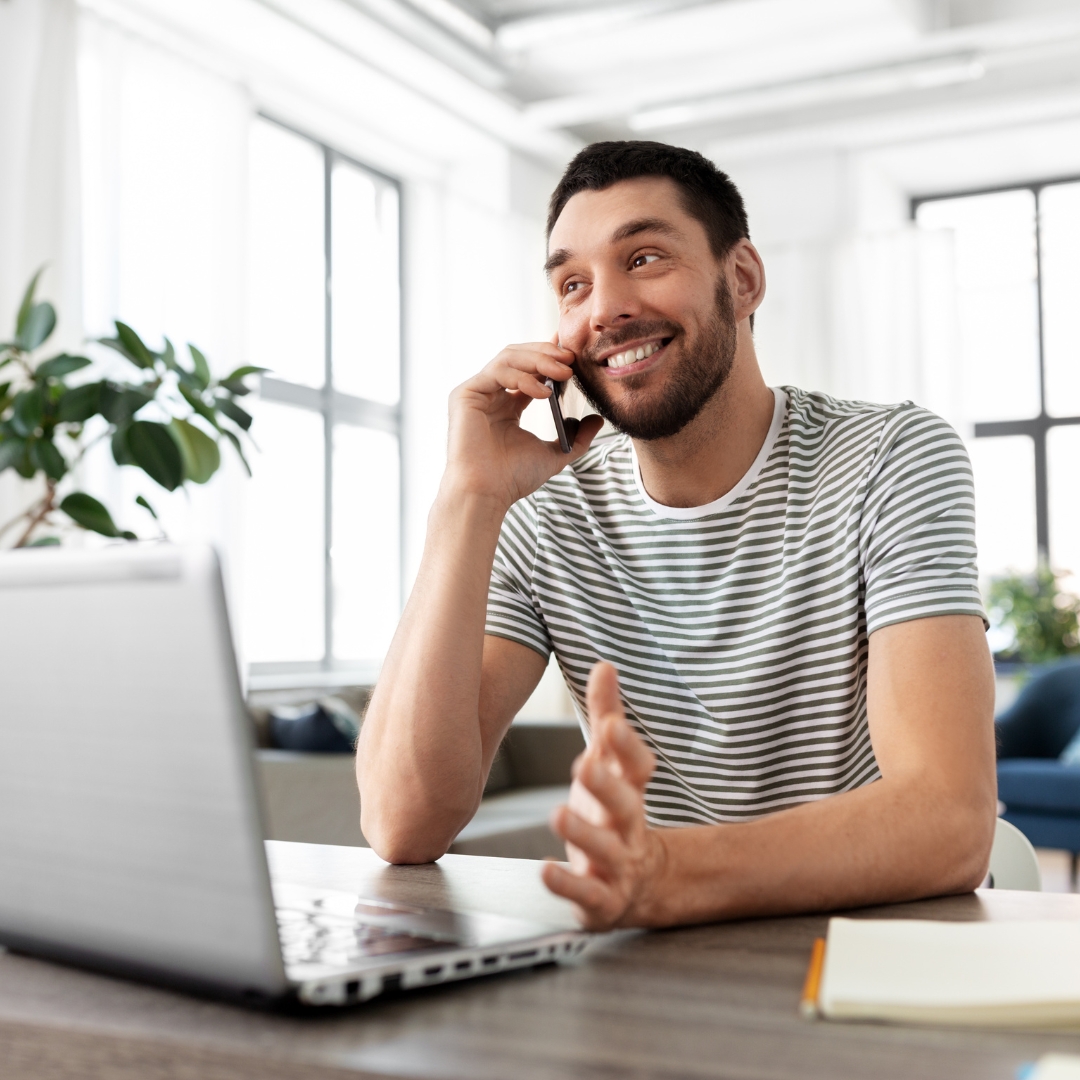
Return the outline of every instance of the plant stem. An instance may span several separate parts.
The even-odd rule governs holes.
[[[46,493],[36,508],[27,511],[27,515],[32,515],[28,525],[14,546],[20,548],[26,545],[34,531],[47,517],[54,508],[56,488],[55,482],[51,479],[46,481]]]

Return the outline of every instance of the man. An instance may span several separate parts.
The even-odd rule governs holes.
[[[995,815],[992,673],[976,581],[971,474],[962,443],[944,422],[914,405],[874,406],[764,385],[754,350],[751,320],[765,293],[764,269],[749,237],[743,201],[729,179],[700,155],[660,143],[594,143],[574,159],[551,199],[547,269],[560,306],[559,330],[552,342],[510,346],[451,396],[448,464],[431,516],[422,566],[367,714],[357,754],[364,832],[378,854],[395,863],[438,858],[475,811],[500,739],[542,675],[552,649],[588,721],[589,747],[576,764],[570,802],[551,819],[571,858],[542,870],[547,887],[574,902],[585,927],[657,926],[903,900],[974,888],[986,873]],[[597,439],[600,417],[582,420],[568,456],[519,427],[522,409],[571,375],[620,434]]]

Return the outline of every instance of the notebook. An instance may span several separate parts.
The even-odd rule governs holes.
[[[1080,923],[1057,921],[1033,922],[948,922],[831,918],[818,997],[819,1013],[829,1019],[863,1019],[938,1024],[1080,1028]]]

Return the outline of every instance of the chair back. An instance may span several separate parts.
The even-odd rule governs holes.
[[[1042,891],[1041,873],[1035,849],[1025,835],[1016,826],[998,817],[990,859],[991,888],[1030,891]]]

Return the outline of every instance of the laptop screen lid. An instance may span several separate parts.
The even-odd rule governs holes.
[[[251,727],[244,712],[216,556],[210,547],[126,545],[96,551],[64,550],[17,551],[0,554],[0,665],[4,671],[0,724],[0,942],[31,952],[226,993],[273,997],[286,990],[254,786]]]

